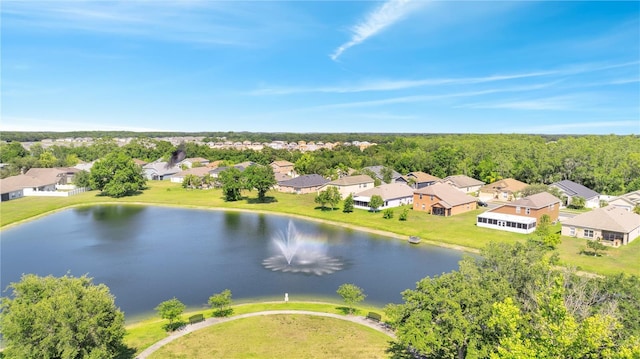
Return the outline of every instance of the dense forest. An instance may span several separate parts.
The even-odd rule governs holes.
[[[442,178],[449,175],[464,174],[488,183],[504,178],[514,178],[530,184],[539,183],[549,184],[556,181],[567,179],[580,183],[600,193],[614,195],[640,189],[640,135],[567,136],[511,135],[470,135],[358,134],[263,134],[220,132],[229,139],[238,134],[237,140],[264,141],[273,139],[289,141],[308,140],[339,142],[351,140],[370,141],[378,144],[362,151],[356,146],[339,146],[331,150],[324,149],[312,152],[289,151],[265,148],[261,151],[228,149],[214,149],[193,143],[186,143],[187,157],[203,157],[212,161],[221,160],[225,164],[233,164],[245,161],[267,164],[275,160],[287,160],[294,163],[299,174],[317,173],[331,178],[350,168],[357,170],[367,166],[380,165],[392,168],[402,174],[414,171],[423,171]],[[2,170],[2,177],[18,174],[22,170],[34,167],[72,166],[81,161],[90,162],[118,149],[118,145],[107,136],[90,145],[71,147],[55,145],[45,148],[39,144],[32,145],[28,151],[18,142],[10,142],[0,145],[0,162],[7,164]],[[152,161],[168,156],[175,148],[170,142],[149,137],[141,137],[137,132],[138,137],[120,149],[133,158]],[[86,132],[92,138],[105,133]],[[195,136],[199,133],[189,133],[184,135]],[[10,139],[3,134],[4,140]]]

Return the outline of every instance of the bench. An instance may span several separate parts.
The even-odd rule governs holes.
[[[204,321],[204,317],[203,314],[195,314],[197,315],[190,316],[189,319],[189,323],[192,324],[193,324]]]
[[[369,312],[366,317],[366,318],[374,321],[379,322],[381,321],[381,315],[377,313],[373,312]]]

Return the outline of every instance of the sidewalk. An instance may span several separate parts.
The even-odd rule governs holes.
[[[387,335],[395,339],[394,333],[380,323],[369,320],[361,316],[347,316],[329,313],[295,310],[275,310],[273,311],[266,311],[250,313],[235,316],[220,318],[208,318],[202,322],[194,324],[189,324],[185,327],[172,333],[165,338],[155,343],[146,349],[135,358],[138,359],[144,359],[163,346],[189,333],[214,325],[234,320],[257,316],[285,314],[298,315],[308,315],[328,317],[352,322],[370,327]]]

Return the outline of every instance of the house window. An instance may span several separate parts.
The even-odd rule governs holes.
[[[575,227],[570,227],[569,232],[570,236],[575,236],[576,230],[575,232]]]
[[[530,213],[530,208],[526,208],[525,211],[525,212],[528,216]]]
[[[554,210],[555,204],[551,204],[549,207],[550,210]]]
[[[587,238],[593,238],[594,236],[594,231],[589,229],[584,229],[584,237]]]
[[[422,194],[419,194],[419,199],[422,200]]]
[[[434,200],[434,196],[432,194],[430,197],[431,202],[432,201]]]
[[[519,206],[517,206],[515,212],[517,214],[519,214],[521,211],[521,207]]]
[[[425,210],[425,204],[422,204],[422,210]]]
[[[506,192],[503,192],[502,195],[503,198],[506,199],[508,195]]]

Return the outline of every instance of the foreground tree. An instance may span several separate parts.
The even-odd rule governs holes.
[[[213,295],[209,298],[208,302],[211,307],[215,310],[214,313],[217,316],[224,316],[228,315],[232,310],[228,308],[232,302],[232,294],[229,289],[225,289],[225,290],[219,293]]]
[[[230,167],[230,168],[224,171],[219,174],[219,180],[222,185],[223,193],[226,201],[237,201],[241,199],[241,190],[245,187],[243,178],[242,173],[239,169],[234,167]]]
[[[43,277],[30,274],[23,276],[20,282],[11,284],[12,296],[2,298],[0,321],[0,327],[6,346],[3,354],[8,358],[116,358],[125,348],[122,341],[125,333],[124,322],[124,315],[116,306],[108,288],[104,284],[94,285],[91,278],[84,276],[77,278],[68,275],[58,278],[51,276]]]
[[[158,313],[162,319],[167,319],[170,321],[166,327],[167,330],[173,330],[177,327],[180,322],[175,320],[180,318],[186,307],[181,301],[180,301],[175,297],[171,299],[163,302],[158,305],[155,309]]]
[[[115,151],[95,163],[91,169],[90,176],[90,183],[92,188],[99,190],[104,194],[111,197],[122,197],[132,195],[144,189],[146,185],[146,181],[141,167],[135,164],[131,158],[121,151]]]
[[[354,208],[354,201],[353,196],[352,194],[348,194],[350,195],[346,197],[344,201],[343,210],[344,213],[349,213],[353,212]]]
[[[337,290],[337,294],[341,296],[346,304],[349,308],[349,313],[354,313],[354,305],[364,300],[366,296],[361,288],[353,284],[347,284],[342,284]]]
[[[330,205],[331,209],[335,209],[340,200],[340,194],[337,188],[333,186],[329,186],[327,189],[317,194],[314,200],[317,203],[321,205],[322,209],[326,209],[326,204]]]
[[[263,165],[252,165],[245,170],[243,174],[246,180],[246,188],[250,190],[252,189],[256,189],[258,193],[258,201],[264,201],[265,196],[266,192],[270,189],[277,183],[275,177],[272,167]]]

